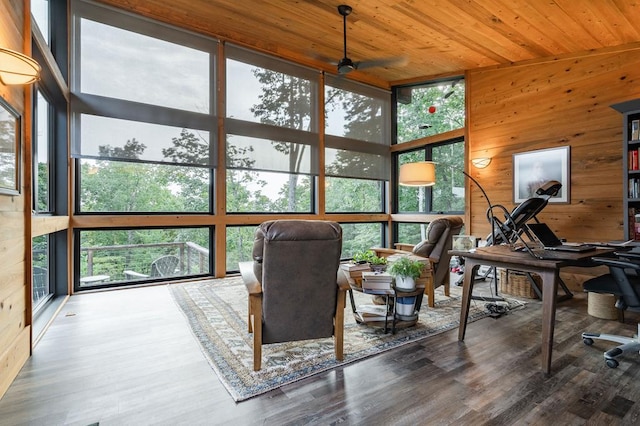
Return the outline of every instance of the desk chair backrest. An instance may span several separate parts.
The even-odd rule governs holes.
[[[334,330],[333,320],[336,311],[337,279],[342,247],[342,229],[338,223],[327,221],[277,220],[263,223],[256,229],[253,251],[255,277],[262,283],[262,343],[270,343],[331,337]]]
[[[640,264],[623,259],[601,258],[593,258],[594,262],[609,266],[610,275],[615,282],[617,288],[613,288],[609,291],[605,288],[592,289],[594,291],[611,293],[619,297],[616,306],[619,309],[640,312],[640,278],[637,274],[640,269]],[[585,291],[593,291],[589,287],[589,283],[585,283]],[[636,272],[629,275],[630,271]],[[624,253],[620,255],[624,258]]]
[[[415,246],[412,251],[416,255],[429,258],[433,266],[434,289],[446,283],[447,284],[450,271],[450,262],[451,256],[449,253],[452,247],[452,237],[459,234],[464,223],[460,217],[454,216],[439,218],[429,223],[425,240]]]

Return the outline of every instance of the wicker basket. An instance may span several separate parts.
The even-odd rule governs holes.
[[[612,294],[604,294],[589,292],[588,295],[588,314],[595,317],[604,319],[613,320],[618,319],[618,311],[615,306],[616,302],[616,296]]]
[[[538,298],[528,278],[526,273],[518,271],[498,268],[499,276],[500,292],[503,293],[518,297],[533,299]],[[541,277],[536,274],[531,274],[539,289],[541,289]]]

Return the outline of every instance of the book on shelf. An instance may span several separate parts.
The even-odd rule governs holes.
[[[636,241],[640,241],[640,209],[635,208],[631,207],[628,210],[628,223],[629,237]]]
[[[640,120],[632,120],[631,125],[631,140],[639,140],[640,138]]]

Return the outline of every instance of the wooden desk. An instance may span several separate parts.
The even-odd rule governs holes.
[[[591,257],[605,255],[611,253],[614,249],[600,249],[579,253],[575,252],[545,251],[542,259],[536,258],[525,252],[511,250],[509,246],[502,245],[500,246],[483,247],[470,251],[451,250],[450,255],[465,257],[465,268],[463,286],[463,293],[458,340],[463,341],[465,336],[474,278],[479,267],[483,265],[500,267],[538,274],[542,280],[542,336],[541,363],[542,369],[547,375],[550,371],[556,310],[556,294],[558,286],[560,268],[567,266],[592,266]]]

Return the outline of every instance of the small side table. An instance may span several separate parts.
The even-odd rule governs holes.
[[[352,309],[356,322],[370,326],[383,327],[385,334],[391,331],[394,335],[397,327],[403,328],[414,326],[418,320],[418,314],[411,320],[403,320],[398,318],[395,309],[398,297],[407,297],[416,296],[415,310],[416,312],[420,310],[425,288],[418,280],[416,290],[410,292],[398,291],[394,289],[386,290],[370,290],[364,291],[362,285],[361,270],[359,274],[342,270],[340,276],[347,281],[350,287],[349,292],[349,297]],[[353,291],[369,294],[373,296],[377,295],[384,296],[387,314],[384,321],[363,321],[358,313],[353,294]],[[391,328],[389,328],[389,322],[386,317],[393,315],[391,323]],[[393,301],[393,308],[389,305]]]

